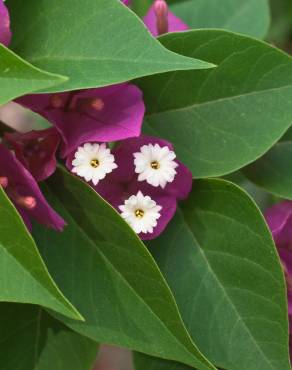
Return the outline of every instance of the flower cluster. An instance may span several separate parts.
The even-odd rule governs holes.
[[[65,223],[49,206],[40,191],[37,182],[45,180],[55,172],[57,163],[56,155],[60,154],[70,171],[88,183],[121,214],[125,220],[142,239],[153,239],[161,233],[175,213],[178,201],[187,198],[192,186],[192,174],[177,158],[172,144],[162,139],[143,135],[141,133],[145,110],[142,92],[130,82],[101,88],[73,91],[61,93],[28,95],[18,99],[18,103],[46,118],[53,125],[49,129],[24,133],[6,133],[0,146],[0,183],[30,228],[30,218],[61,231]],[[185,25],[168,11],[165,0],[156,0],[144,20],[154,36],[170,31],[187,29]],[[122,1],[129,7],[129,1]]]
[[[292,201],[283,201],[267,210],[266,215],[266,220],[270,228],[280,256],[286,280],[287,287],[288,303],[288,307],[290,335],[290,352],[292,356]]]
[[[167,224],[174,214],[176,209],[177,201],[187,198],[192,186],[192,176],[190,172],[182,163],[177,160],[171,144],[163,139],[143,135],[139,137],[125,140],[111,151],[103,144],[93,143],[86,143],[67,157],[67,166],[70,170],[91,183],[95,190],[114,207],[120,212],[122,216],[143,239],[152,239],[158,236],[165,228]]]

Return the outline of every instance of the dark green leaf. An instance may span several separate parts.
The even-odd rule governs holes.
[[[289,370],[287,307],[286,292],[283,274],[272,239],[262,216],[253,201],[239,188],[231,183],[221,180],[201,180],[195,182],[193,193],[181,209],[163,236],[151,243],[151,249],[174,294],[187,328],[203,353],[219,367],[232,370]]]
[[[171,361],[168,361],[152,357],[139,353],[134,353],[133,355],[134,365],[134,369],[137,370],[190,370],[193,369],[186,365],[179,363]]]
[[[151,36],[137,16],[117,0],[73,0],[52,0],[48,1],[30,0],[9,0],[7,3],[10,9],[13,22],[13,40],[12,47],[23,57],[39,67],[56,73],[60,73],[70,77],[70,81],[53,90],[74,89],[96,87],[122,82],[138,77],[167,71],[203,68],[211,68],[210,64],[177,55],[163,48],[159,42]]]
[[[81,312],[86,321],[80,325],[73,321],[61,318],[71,328],[101,343],[115,344],[159,357],[176,360],[204,370],[214,369],[192,343],[182,322],[173,297],[155,262],[141,241],[113,208],[106,203],[86,184],[61,169],[49,183],[48,199],[66,220],[69,225],[63,233],[59,234],[40,228],[35,234],[39,246],[50,271],[65,293]]]
[[[1,85],[0,94],[0,105],[1,105],[15,98],[28,93],[34,92],[40,89],[48,88],[59,84],[67,80],[68,78],[48,73],[37,68],[22,59],[5,47],[0,42],[0,87]]]
[[[151,0],[131,0],[131,8],[135,13],[141,17],[143,17],[147,12],[149,8],[153,3],[153,1]]]
[[[246,37],[223,31],[213,30],[199,31],[166,35],[160,40],[171,49],[190,56],[201,58],[219,65],[213,70],[168,73],[142,80],[140,85],[143,89],[148,110],[146,131],[151,134],[163,137],[174,143],[178,156],[192,170],[194,177],[204,177],[222,175],[232,172],[253,161],[264,153],[280,138],[291,123],[292,111],[292,60],[288,55],[266,44]]]
[[[292,140],[278,143],[267,153],[263,157],[244,169],[244,173],[248,178],[251,181],[262,188],[275,195],[280,197],[292,200],[292,171],[291,173],[292,165]]]
[[[217,28],[245,34],[259,38],[263,38],[266,36],[269,26],[270,20],[270,16],[268,0],[189,0],[178,0],[169,8],[178,16],[191,28]]]
[[[28,232],[22,220],[0,187],[0,291],[0,302],[11,302],[39,304],[74,319],[83,319],[76,310],[62,294],[50,276],[47,270],[31,236]]]
[[[43,310],[36,306],[6,303],[0,303],[0,324],[1,340],[0,363],[0,370],[91,370],[97,353],[97,344],[67,328],[56,320],[51,317]]]

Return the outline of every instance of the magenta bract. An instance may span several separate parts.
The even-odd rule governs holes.
[[[11,38],[10,21],[10,19],[8,11],[5,5],[4,4],[3,0],[0,0],[0,43],[5,44],[3,45],[8,46],[10,42]]]
[[[64,228],[65,222],[48,204],[40,190],[36,181],[25,167],[21,164],[14,154],[1,144],[0,145],[0,177],[2,181],[2,186],[21,215],[29,229],[31,228],[30,220],[34,219],[41,224],[54,229],[60,231]],[[5,178],[5,186],[3,180]]]
[[[268,209],[265,215],[268,224],[270,228],[274,238],[276,245],[280,248],[287,247],[291,244],[292,240],[292,201],[284,201]]]
[[[4,137],[5,139],[11,146],[14,151],[17,158],[29,171],[38,182],[46,179],[52,175],[55,172],[57,163],[56,154],[60,141],[60,136],[56,129],[53,127],[45,130],[33,131],[26,133],[6,133]]]
[[[292,201],[284,201],[280,203],[275,205],[268,209],[265,215],[268,224],[272,233],[275,242],[279,252],[279,255],[281,259],[286,280],[287,285],[288,305],[289,320],[290,340],[290,353],[292,356]]]
[[[106,142],[117,141],[132,137],[136,137],[140,135],[145,109],[141,91],[136,86],[129,84],[121,84],[102,88],[68,92],[57,94],[51,94],[29,95],[16,100],[17,102],[28,108],[38,113],[50,121],[56,128],[59,132],[63,140],[62,156],[66,156],[73,151],[80,145],[86,142]]]

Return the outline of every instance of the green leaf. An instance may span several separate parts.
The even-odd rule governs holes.
[[[194,57],[201,58],[220,66],[212,70],[168,73],[142,80],[139,84],[143,89],[148,111],[146,118],[147,126],[145,132],[165,138],[174,143],[178,156],[192,171],[195,177],[220,176],[234,171],[255,160],[270,148],[280,138],[291,123],[292,109],[292,61],[290,57],[277,49],[266,44],[246,37],[220,30],[200,30],[183,33],[171,34],[161,38],[161,42],[172,50]]]
[[[189,0],[180,1],[174,1],[174,4],[170,6],[170,10],[179,17],[191,28],[211,28],[224,29],[230,31],[236,32],[259,38],[264,38],[267,34],[270,22],[270,14],[268,0]]]
[[[292,175],[291,171],[292,165],[292,140],[278,143],[267,153],[261,158],[243,170],[248,179],[267,191],[277,196],[292,200]]]
[[[53,90],[65,90],[103,86],[126,81],[143,76],[166,71],[211,68],[210,64],[175,54],[163,48],[159,42],[151,36],[137,16],[126,7],[119,0],[87,0],[79,1],[65,0],[61,1],[57,0],[44,1],[34,0],[9,0],[7,3],[9,7],[13,21],[13,40],[12,47],[23,57],[39,67],[56,73],[60,73],[70,77],[69,81]]]
[[[231,183],[221,180],[199,180],[194,183],[194,189],[188,201],[184,204],[167,230],[161,237],[150,243],[151,249],[174,294],[184,321],[190,333],[202,351],[214,364],[225,369],[240,370],[290,370],[288,347],[288,332],[286,291],[283,274],[271,235],[257,207],[245,192]]]
[[[60,291],[50,276],[38,251],[32,238],[19,215],[0,187],[0,291],[0,302],[10,302],[38,304],[53,310],[74,319],[81,320],[82,318],[76,310]]]
[[[270,12],[268,0],[248,0],[244,1],[240,0],[168,0],[167,2],[171,11],[180,18],[191,28],[195,29],[212,28],[223,29],[248,35],[259,38],[264,38],[267,34],[270,23]],[[141,17],[145,15],[148,9],[152,4],[153,0],[132,0],[132,4],[131,8]],[[276,0],[278,5],[279,0]]]
[[[97,344],[67,328],[62,324],[48,315],[43,309],[36,306],[6,303],[0,303],[0,324],[1,340],[0,363],[0,370],[91,370],[97,353]]]
[[[289,0],[271,0],[270,2],[272,17],[272,21],[271,28],[268,37],[269,41],[270,40],[277,45],[286,46],[290,35],[291,30],[292,8],[292,2]]]
[[[67,172],[60,170],[49,182],[49,189],[46,193],[49,200],[70,225],[60,234],[39,228],[35,235],[44,258],[52,274],[64,292],[77,307],[85,318],[85,322],[81,324],[68,319],[59,317],[72,329],[98,342],[118,345],[163,358],[176,360],[204,370],[214,369],[193,344],[183,324],[173,297],[154,260],[144,245],[116,211],[97,195],[89,186]]]
[[[62,76],[52,74],[41,70],[33,66],[19,57],[0,43],[0,83],[1,87],[0,92],[0,105],[1,105],[19,96],[36,91],[43,88],[48,88],[59,84],[67,80],[67,78]]]
[[[147,12],[149,8],[153,3],[153,1],[151,0],[131,0],[131,8],[138,16],[143,17]]]
[[[186,365],[181,364],[176,362],[163,360],[158,358],[151,357],[140,353],[134,353],[133,355],[134,367],[135,370],[189,370],[193,369]]]

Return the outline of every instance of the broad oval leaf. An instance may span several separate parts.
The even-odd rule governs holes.
[[[89,186],[67,172],[60,170],[49,182],[49,189],[46,193],[49,200],[69,224],[63,233],[45,232],[41,227],[35,234],[39,246],[50,271],[64,292],[77,307],[85,318],[85,322],[81,326],[76,322],[60,317],[70,328],[100,343],[107,343],[129,348],[155,356],[179,361],[203,370],[214,369],[193,344],[183,324],[173,297],[154,260],[141,241],[115,210],[99,197]]]
[[[273,148],[257,161],[242,170],[248,179],[267,191],[277,196],[292,200],[292,175],[291,171],[292,165],[292,141],[284,141],[276,144]]]
[[[174,4],[170,6],[170,9],[186,23],[191,28],[199,29],[204,28],[213,28],[224,29],[230,31],[242,33],[247,35],[259,38],[264,38],[267,34],[270,22],[270,13],[268,0],[189,0],[180,0],[178,1],[174,1]]]
[[[0,105],[1,105],[15,98],[28,93],[35,92],[41,89],[48,88],[52,86],[57,85],[67,80],[67,78],[62,76],[56,75],[40,70],[22,59],[14,53],[5,47],[0,42],[0,87],[1,85],[0,94]]]
[[[146,118],[146,132],[165,138],[174,143],[178,156],[192,171],[195,177],[206,177],[223,175],[234,171],[253,161],[262,155],[280,138],[291,123],[292,111],[292,59],[279,50],[259,41],[225,31],[213,30],[200,30],[183,33],[171,34],[161,38],[161,42],[172,50],[218,64],[218,67],[212,70],[169,73],[144,79],[139,84],[143,89],[148,111]]]
[[[44,263],[32,238],[19,215],[0,187],[0,286],[0,302],[10,302],[38,304],[51,309],[73,319],[81,320],[82,318],[75,308],[71,304],[62,294],[50,276]]]
[[[245,192],[231,183],[221,180],[200,180],[195,182],[194,189],[189,199],[185,202],[168,229],[161,237],[150,243],[151,249],[174,294],[184,321],[190,333],[204,354],[220,368],[236,370],[280,370],[290,370],[288,347],[288,331],[286,291],[282,269],[269,231],[264,220],[257,207]]]
[[[41,308],[36,306],[19,304],[5,303],[0,303],[0,328],[1,336],[0,369],[4,370],[91,370],[97,353],[97,344],[86,338],[72,331],[52,317]]]
[[[66,83],[53,90],[59,91],[104,86],[130,80],[141,76],[175,70],[210,68],[210,64],[175,54],[166,49],[155,39],[151,36],[137,16],[126,7],[119,0],[84,0],[80,1],[64,0],[41,1],[37,0],[10,0],[6,2],[10,10],[12,19],[13,39],[12,47],[23,57],[39,67],[55,73],[60,73],[70,77]],[[79,21],[71,22],[75,19]]]

